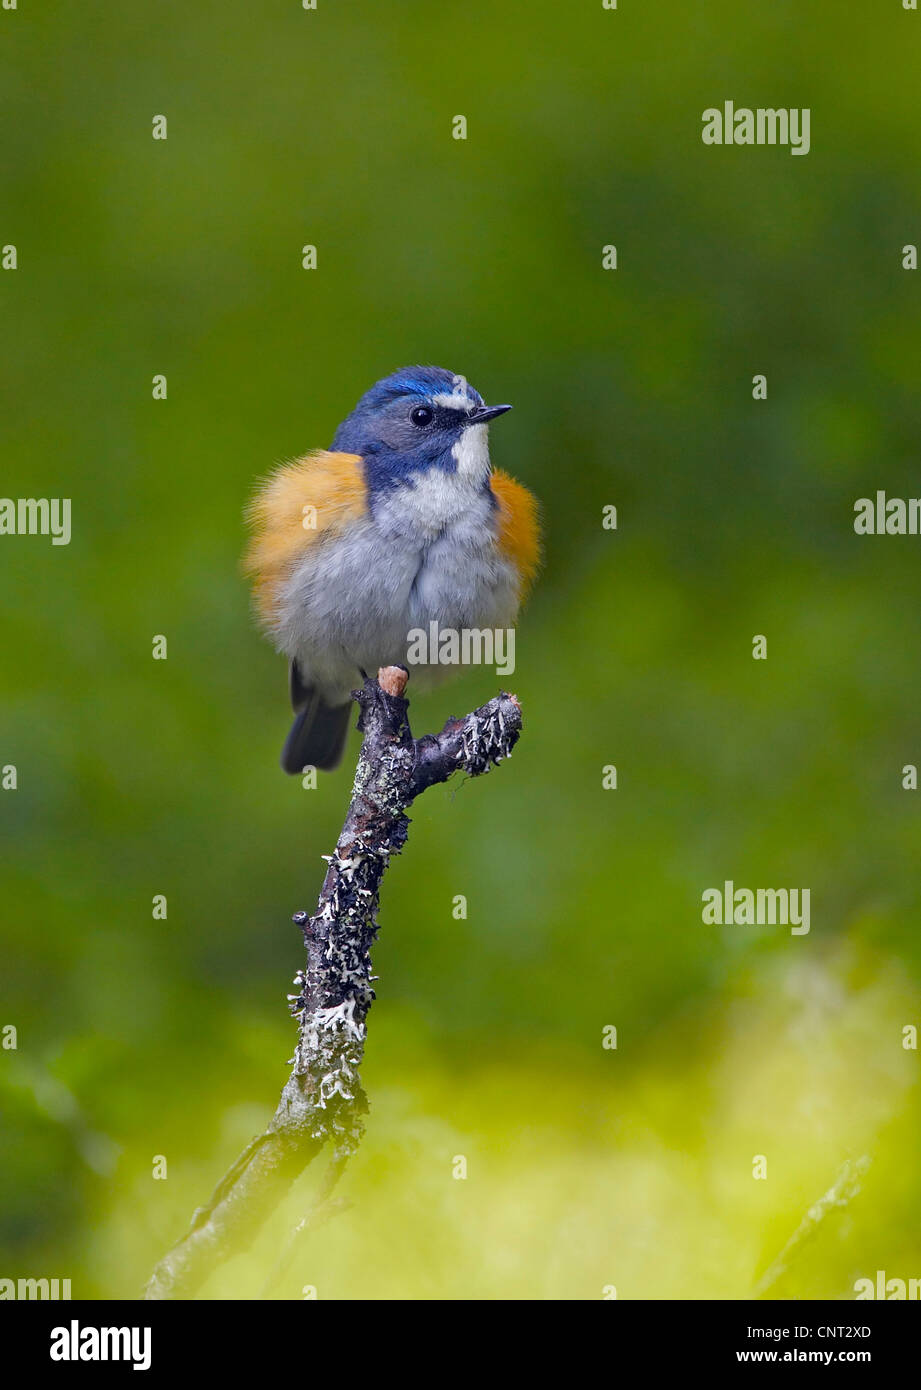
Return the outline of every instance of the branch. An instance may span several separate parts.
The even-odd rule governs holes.
[[[358,726],[364,735],[346,820],[332,855],[314,915],[295,914],[306,944],[306,968],[295,975],[296,995],[289,995],[290,1007],[300,1026],[291,1070],[274,1116],[264,1132],[252,1141],[221,1180],[207,1205],[195,1211],[189,1232],[160,1260],[146,1288],[147,1300],[191,1296],[223,1258],[247,1247],[299,1174],[324,1147],[331,1146],[333,1170],[337,1175],[359,1144],[368,1105],[359,1077],[366,1034],[366,1018],[373,999],[370,950],[379,929],[376,919],[380,885],[390,859],[406,843],[409,821],[405,811],[423,791],[462,770],[475,777],[510,755],[521,731],[521,710],[516,698],[504,692],[464,718],[448,720],[440,734],[414,740],[407,720],[408,702],[402,697],[409,676],[402,667],[386,667],[352,694],[362,708]]]

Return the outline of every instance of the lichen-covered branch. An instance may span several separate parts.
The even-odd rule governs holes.
[[[189,1232],[159,1261],[146,1289],[148,1300],[192,1296],[221,1259],[246,1247],[304,1167],[327,1145],[337,1174],[359,1143],[367,1102],[359,1078],[369,1010],[374,998],[370,951],[378,930],[376,916],[381,881],[390,860],[406,843],[409,821],[405,811],[422,791],[461,770],[476,777],[509,755],[521,732],[521,710],[514,696],[503,693],[464,718],[449,720],[440,733],[413,740],[403,695],[408,677],[403,667],[387,667],[354,694],[361,708],[359,727],[364,735],[347,816],[328,867],[315,914],[295,914],[306,944],[306,966],[295,975],[296,992],[288,997],[299,1026],[292,1069],[271,1122],[227,1171],[207,1205],[195,1212]]]

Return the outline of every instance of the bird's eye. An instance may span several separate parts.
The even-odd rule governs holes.
[[[410,416],[411,422],[418,427],[424,427],[431,423],[433,416],[433,412],[431,408],[427,406],[419,406],[412,410]]]

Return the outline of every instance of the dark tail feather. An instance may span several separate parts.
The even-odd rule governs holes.
[[[351,705],[347,704],[334,707],[326,705],[316,691],[309,691],[304,705],[297,713],[285,743],[281,756],[281,766],[288,774],[300,774],[308,764],[322,770],[332,770],[340,763],[346,742]]]

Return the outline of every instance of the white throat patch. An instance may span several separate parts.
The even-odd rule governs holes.
[[[490,461],[488,445],[488,426],[484,423],[465,426],[459,438],[452,448],[452,456],[456,462],[458,475],[467,480],[478,483],[486,480],[490,472]]]

